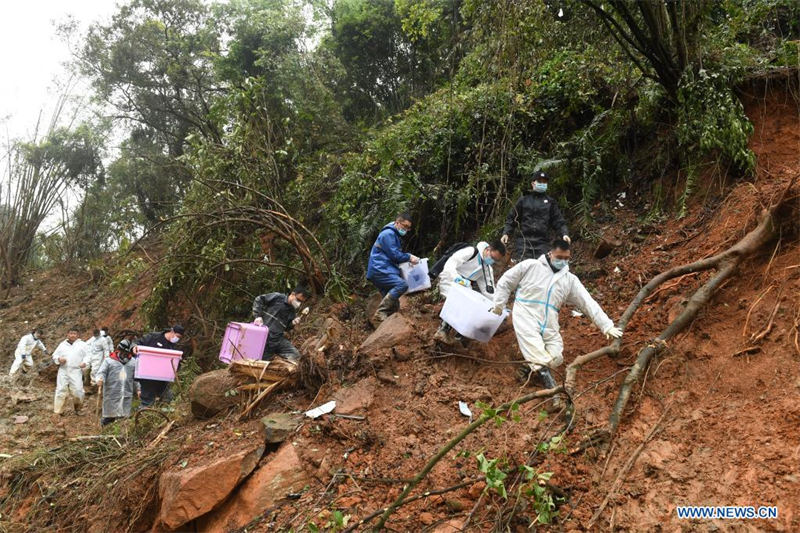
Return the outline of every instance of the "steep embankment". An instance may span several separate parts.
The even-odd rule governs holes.
[[[800,450],[800,343],[800,250],[797,227],[799,185],[794,184],[791,217],[780,240],[751,259],[721,289],[693,323],[653,361],[641,387],[636,388],[616,439],[607,450],[578,445],[606,422],[624,375],[638,353],[682,310],[686,299],[710,274],[687,275],[666,284],[648,299],[625,332],[624,349],[620,357],[600,359],[578,372],[577,425],[564,442],[541,447],[563,424],[556,416],[540,417],[540,406],[526,403],[511,420],[483,425],[444,457],[415,492],[458,487],[400,507],[389,523],[397,531],[456,531],[469,520],[468,531],[484,531],[507,524],[512,529],[528,526],[537,513],[528,505],[511,514],[520,483],[512,473],[504,482],[510,501],[484,490],[475,456],[480,453],[506,467],[528,463],[541,472],[553,472],[548,492],[567,496],[558,511],[565,530],[586,529],[618,477],[622,480],[592,527],[598,529],[657,530],[727,528],[734,522],[688,522],[677,519],[676,505],[776,505],[779,519],[734,524],[742,530],[800,530],[800,479],[796,476]],[[249,531],[297,530],[310,524],[333,530],[347,516],[351,523],[390,503],[436,451],[468,424],[456,405],[463,400],[478,415],[478,401],[496,405],[533,389],[517,382],[514,361],[520,359],[512,329],[505,329],[490,344],[446,349],[431,342],[440,305],[429,294],[404,298],[400,314],[368,346],[360,346],[369,333],[361,303],[335,307],[299,332],[319,365],[326,368],[330,380],[315,395],[291,390],[271,399],[261,413],[297,411],[337,398],[337,413],[356,415],[356,419],[329,417],[306,422],[282,444],[265,445],[258,421],[238,422],[234,414],[196,422],[179,403],[172,431],[154,445],[160,421],[125,426],[119,439],[127,445],[124,456],[111,443],[101,449],[78,443],[96,464],[84,466],[73,448],[58,448],[50,455],[72,454],[45,470],[18,456],[3,468],[4,525],[22,530],[46,527],[107,530],[179,527],[183,531],[245,528]],[[577,242],[575,265],[582,279],[609,314],[616,320],[645,281],[670,267],[712,255],[730,246],[754,226],[757,212],[775,199],[800,172],[800,118],[796,99],[782,82],[756,85],[746,98],[748,114],[757,126],[751,145],[758,157],[758,172],[753,182],[725,183],[724,174],[708,176],[695,200],[706,205],[685,219],[640,223],[650,198],[630,192],[609,222],[598,229],[609,243],[620,242],[604,258],[595,257],[593,245]],[[35,401],[2,407],[3,453],[16,454],[35,443],[24,438],[47,408],[53,384],[40,383]],[[561,317],[566,361],[603,346],[606,340],[587,320],[564,312]],[[83,309],[88,298],[56,311],[65,322],[121,316],[109,307]],[[48,447],[89,429],[93,421],[72,416],[58,433],[40,436]],[[0,320],[23,320],[37,308],[50,320],[55,316],[22,297],[0,315]],[[69,293],[53,275],[29,293]],[[11,428],[11,417],[28,409],[34,410],[30,422]],[[87,495],[78,512],[69,494]],[[119,467],[108,479],[108,463]]]

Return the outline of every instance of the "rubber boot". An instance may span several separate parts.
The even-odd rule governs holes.
[[[534,381],[531,377],[531,368],[527,364],[520,366],[517,372],[517,379],[520,383],[525,384],[530,383]]]
[[[399,308],[399,300],[395,298],[388,292],[381,301],[373,317],[373,325],[377,325],[385,320]]]
[[[548,367],[543,367],[538,370],[538,378],[544,389],[552,389],[558,386]],[[564,402],[560,394],[553,396],[552,401],[546,403],[544,408],[547,412],[552,413],[561,411],[564,406]]]
[[[551,373],[549,368],[543,367],[538,370],[538,378],[544,389],[552,389],[558,386],[557,385]]]

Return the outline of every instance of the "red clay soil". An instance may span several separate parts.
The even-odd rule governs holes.
[[[800,255],[796,228],[771,249],[748,261],[734,279],[726,283],[694,323],[652,362],[643,387],[636,389],[618,435],[606,455],[592,449],[576,454],[550,453],[533,460],[539,470],[553,472],[551,483],[568,491],[572,499],[560,509],[565,531],[585,529],[623,467],[668,408],[656,434],[646,445],[593,527],[600,530],[699,530],[718,529],[800,531],[800,385],[798,332]],[[458,351],[486,361],[441,356],[434,344],[425,340],[397,347],[393,359],[378,358],[378,367],[364,371],[379,377],[365,421],[341,420],[307,424],[296,441],[311,471],[317,471],[319,484],[293,507],[276,511],[250,531],[297,528],[309,521],[325,525],[332,509],[340,509],[354,521],[392,502],[402,490],[402,480],[413,477],[441,446],[466,426],[467,420],[458,413],[457,401],[465,400],[476,413],[476,401],[498,404],[522,393],[512,365],[503,364],[519,358],[512,331],[506,331],[487,345]],[[800,171],[800,122],[796,107],[779,91],[747,107],[757,129],[751,146],[759,158],[756,180],[725,187],[715,210],[694,209],[688,218],[641,228],[634,213],[621,208],[609,233],[627,243],[599,262],[579,247],[578,272],[585,273],[586,284],[612,317],[618,317],[644,282],[669,267],[707,257],[730,246],[754,226],[757,212],[772,201]],[[673,281],[647,302],[626,330],[624,354],[619,359],[601,359],[579,372],[578,425],[568,438],[567,448],[572,449],[596,428],[604,426],[626,370],[642,347],[673,320],[688,297],[710,274],[702,274]],[[559,424],[550,418],[540,420],[533,405],[521,408],[521,421],[486,425],[464,440],[433,469],[416,493],[448,487],[475,476],[477,452],[516,466],[528,460],[539,441],[552,435]],[[388,523],[395,531],[441,530],[462,523],[480,496],[483,483],[425,499],[401,508]],[[742,521],[680,520],[675,512],[678,505],[777,506],[778,519]],[[587,320],[562,314],[566,361],[602,346],[605,340]],[[496,527],[501,498],[490,494],[475,511],[468,530],[485,531]],[[429,339],[438,321],[421,296],[404,305],[418,326],[420,339]],[[526,509],[509,527],[524,528],[536,516]],[[772,327],[760,342],[749,341],[767,328],[773,315]],[[332,396],[324,388],[317,404]],[[335,470],[347,475],[332,479]]]
[[[577,425],[563,444],[546,453],[534,450],[562,427],[556,416],[540,416],[541,405],[522,405],[518,420],[486,424],[465,439],[438,464],[413,494],[469,482],[464,488],[421,499],[399,509],[387,524],[395,531],[455,531],[470,516],[468,531],[489,531],[507,521],[509,529],[523,532],[536,518],[536,512],[524,506],[509,520],[512,505],[490,491],[483,497],[484,482],[471,482],[479,475],[475,454],[482,453],[508,467],[528,463],[541,472],[553,472],[550,484],[567,493],[570,500],[560,506],[556,524],[542,530],[585,531],[621,470],[659,421],[657,433],[644,446],[592,529],[637,531],[800,530],[800,347],[797,328],[800,323],[800,249],[796,227],[770,249],[747,261],[734,278],[726,283],[688,329],[652,362],[644,383],[635,388],[618,434],[607,451],[590,447],[572,454],[586,437],[605,425],[622,380],[638,351],[662,331],[708,274],[691,275],[668,283],[645,303],[626,330],[622,355],[593,362],[578,373]],[[242,517],[249,531],[301,530],[311,523],[331,530],[337,509],[352,523],[391,502],[437,450],[467,426],[469,420],[458,412],[458,401],[465,401],[477,416],[480,402],[496,405],[536,389],[517,382],[515,361],[521,359],[512,329],[506,329],[488,344],[446,350],[429,340],[438,325],[437,305],[428,294],[404,298],[402,311],[417,329],[406,341],[369,357],[357,356],[356,347],[370,333],[362,318],[345,321],[346,335],[327,353],[331,380],[315,395],[297,391],[275,397],[260,411],[303,410],[336,397],[365,420],[326,417],[305,423],[292,440],[312,481],[298,499],[288,499],[259,517]],[[593,258],[589,245],[577,242],[575,270],[612,319],[617,319],[642,285],[667,268],[709,256],[730,246],[754,226],[757,212],[772,201],[800,171],[800,119],[796,107],[780,88],[747,100],[747,112],[757,127],[751,144],[759,159],[755,180],[725,185],[711,178],[705,195],[712,209],[693,209],[685,220],[664,219],[645,226],[638,221],[647,200],[628,193],[630,205],[616,209],[614,223],[600,230],[624,243],[600,261]],[[256,422],[238,423],[233,416],[197,422],[184,415],[162,445],[173,447],[160,468],[193,465],[257,438]],[[12,454],[92,430],[92,418],[72,417],[67,425],[54,429],[43,425],[53,385],[38,383],[31,389],[38,399],[26,404],[0,406],[0,452]],[[3,325],[14,324],[3,342],[3,363],[24,330],[23,320],[39,311],[39,318],[62,317],[56,330],[81,317],[119,318],[119,309],[57,304],[65,289],[54,276],[42,276],[0,314]],[[678,505],[777,505],[777,520],[680,520],[675,512]],[[572,317],[567,309],[561,316],[566,361],[603,346],[606,340],[586,318]],[[95,531],[125,523],[124,507],[108,510],[116,519],[100,523],[87,511],[87,523]],[[23,407],[32,411],[31,422],[12,429],[11,414],[23,414]],[[517,485],[512,474],[505,480],[512,503]],[[154,500],[140,526],[155,518],[158,507]],[[354,306],[343,311],[359,316]],[[760,341],[750,340],[769,329]],[[34,294],[48,292],[47,301]]]

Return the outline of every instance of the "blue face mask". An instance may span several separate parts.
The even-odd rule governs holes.
[[[543,193],[547,191],[548,185],[547,183],[541,183],[537,181],[534,181],[533,186],[533,191],[539,193]]]
[[[407,230],[402,228],[398,228],[397,230],[400,236],[404,236],[407,234]]]
[[[569,260],[565,259],[557,259],[551,258],[550,262],[553,267],[557,270],[560,270],[568,266],[569,262]]]
[[[483,257],[481,256],[483,263],[489,266],[493,265],[495,262],[495,260],[489,255],[490,256]]]

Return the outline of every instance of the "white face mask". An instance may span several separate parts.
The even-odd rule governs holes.
[[[171,343],[175,344],[175,343],[179,342],[180,338],[181,337],[175,336],[172,337],[168,339]]]
[[[303,303],[296,299],[295,299],[291,301],[291,303],[292,307],[296,310],[300,308],[302,304]]]
[[[106,335],[106,331],[104,330],[100,330],[100,335],[101,337],[105,337]]]

